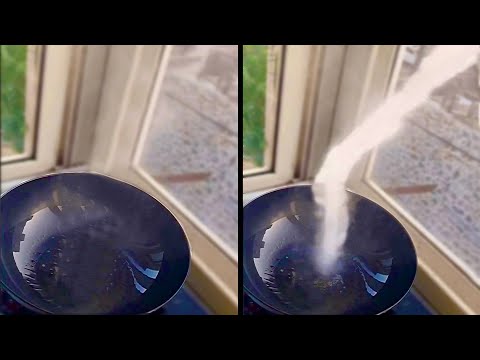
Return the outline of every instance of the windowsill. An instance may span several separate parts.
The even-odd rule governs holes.
[[[269,188],[256,191],[248,192],[243,194],[243,205],[244,207],[247,203],[263,194],[267,193],[276,189],[278,189],[282,188],[286,186],[290,186],[306,184],[311,184],[311,182],[305,181],[301,181],[297,182],[291,183],[281,186],[277,186]]]
[[[78,167],[67,168],[61,169],[43,174],[38,174],[30,176],[3,182],[0,183],[0,192],[2,195],[8,191],[26,181],[35,179],[36,178],[44,176],[48,174],[65,172],[88,171],[88,170],[87,166],[76,166]]]
[[[258,191],[246,193],[243,194],[243,206],[244,206],[249,202],[255,198],[271,190],[261,190],[263,191]]]
[[[28,178],[23,178],[25,179],[19,179],[3,182],[0,183],[0,193],[3,194],[7,192],[16,186],[24,181],[28,180]]]

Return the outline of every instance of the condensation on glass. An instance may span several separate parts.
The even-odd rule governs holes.
[[[238,45],[187,45],[185,46],[173,46],[157,102],[152,121],[141,156],[140,165],[186,209],[190,215],[200,222],[213,234],[235,251],[238,249]]]
[[[368,177],[377,185],[430,234],[432,241],[447,252],[451,257],[480,286],[480,126],[479,113],[480,91],[479,66],[472,66],[435,90],[426,102],[407,117],[405,126],[395,138],[381,146],[376,152]],[[399,75],[396,84],[392,84],[397,91],[418,68],[423,58],[431,52],[434,46],[424,45],[405,45],[401,52]]]

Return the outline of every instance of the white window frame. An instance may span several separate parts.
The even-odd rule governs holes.
[[[480,289],[466,275],[461,269],[457,267],[444,251],[437,246],[437,242],[433,243],[419,224],[367,177],[369,168],[375,149],[357,163],[350,175],[347,185],[350,189],[375,201],[394,214],[405,227],[411,236],[416,248],[418,259],[418,269],[414,286],[440,314],[480,314]],[[362,117],[380,103],[388,93],[389,86],[398,74],[398,67],[394,67],[398,46],[392,45],[366,45],[364,46],[349,46],[337,105],[338,109],[334,122],[334,130],[332,136],[333,143],[337,142],[361,122]]]
[[[56,165],[66,98],[72,47],[68,45],[46,45],[45,50],[41,88],[39,102],[39,112],[36,126],[37,134],[33,133],[34,121],[34,109],[28,104],[25,112],[26,120],[29,125],[27,133],[26,152],[15,158],[6,158],[1,166],[2,174],[2,182],[46,172],[54,169]],[[35,135],[37,140],[35,149],[29,147],[34,137]],[[32,93],[32,86],[28,85],[26,89],[29,97]],[[28,67],[34,63],[30,55]],[[33,156],[26,160],[25,156]]]
[[[107,65],[100,106],[97,120],[96,137],[99,140],[94,142],[90,169],[102,173],[127,181],[141,188],[158,199],[175,214],[185,229],[192,248],[192,265],[187,281],[189,285],[216,314],[238,314],[238,258],[236,253],[229,248],[208,229],[194,217],[186,207],[180,203],[162,185],[157,183],[139,164],[140,154],[144,145],[167,66],[172,47],[168,45],[144,46],[128,46],[111,46]]]
[[[308,76],[307,93],[304,108],[303,122],[300,137],[299,152],[297,160],[296,180],[304,181],[315,176],[329,148],[334,126],[334,119],[337,113],[336,105],[342,79],[347,47],[346,45],[314,45],[311,52],[310,72]]]
[[[274,158],[272,170],[269,172],[261,174],[254,170],[244,172],[243,183],[243,191],[247,192],[283,184],[293,180],[296,164],[301,127],[307,86],[308,74],[311,50],[311,46],[303,45],[287,45],[284,52],[282,77],[281,84],[279,112],[277,116],[277,133],[273,158]]]
[[[66,104],[64,114],[64,121],[59,151],[59,166],[66,168],[74,166],[79,166],[89,162],[91,152],[95,135],[96,118],[101,98],[105,68],[108,57],[109,45],[75,45],[72,49],[72,55]]]

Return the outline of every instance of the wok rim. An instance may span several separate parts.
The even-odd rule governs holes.
[[[190,240],[184,227],[172,210],[154,196],[148,192],[143,190],[129,182],[104,174],[93,171],[61,171],[63,172],[50,173],[22,181],[0,195],[0,199],[12,192],[16,189],[28,183],[47,178],[64,175],[91,175],[105,178],[110,181],[118,182],[131,187],[138,191],[146,194],[167,210],[180,227],[184,236],[188,250],[187,254],[188,260],[188,267],[183,280],[171,297],[170,297],[161,304],[148,311],[137,314],[140,315],[145,315],[150,314],[160,309],[173,299],[183,287],[190,273],[192,264],[192,250]],[[0,287],[10,296],[21,305],[38,314],[45,315],[69,315],[67,314],[60,314],[42,309],[32,304],[16,294],[16,292],[12,290],[0,279]],[[106,314],[97,314],[100,315],[108,315]],[[0,267],[4,267],[1,263]]]
[[[388,213],[403,229],[408,236],[412,247],[415,263],[415,270],[413,279],[408,287],[408,289],[394,304],[375,314],[359,314],[363,316],[380,315],[386,313],[402,301],[410,291],[413,286],[414,280],[418,271],[418,261],[417,252],[411,234],[396,216],[372,199],[366,196],[359,194],[346,185],[345,190],[350,193],[358,196],[372,202]],[[300,316],[304,315],[311,316],[326,316],[337,315],[344,316],[348,314],[296,314],[287,312],[273,307],[257,297],[249,290],[247,286],[243,282],[243,289],[250,298],[261,307],[268,311],[278,315],[287,315]],[[311,183],[303,183],[301,184],[291,184],[275,188],[261,193],[260,195],[256,196],[243,205],[243,209],[256,200],[262,197],[277,191],[283,190],[291,188],[307,187],[311,187],[315,184]]]

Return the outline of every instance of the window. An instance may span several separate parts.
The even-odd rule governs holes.
[[[138,153],[139,167],[144,175],[159,186],[161,190],[167,194],[200,226],[235,258],[238,251],[238,72],[238,47],[234,45],[224,46],[189,46],[173,46],[150,124],[145,127],[145,143]]]
[[[244,62],[243,67],[243,178],[244,192],[252,191],[258,189],[283,184],[293,180],[297,157],[307,86],[307,77],[309,66],[311,47],[295,45],[278,46],[266,45],[243,45]]]
[[[474,118],[475,110],[476,106],[475,99],[464,95],[456,94],[453,100],[453,103],[450,112],[454,115],[456,115],[464,119],[470,115],[473,120],[472,122],[474,123]]]
[[[478,86],[478,70],[476,66],[472,66],[434,91],[434,96],[426,102],[407,118],[406,125],[394,139],[379,147],[376,152],[367,175],[368,181],[378,188],[402,210],[406,212],[411,220],[475,282],[480,286],[480,129],[478,125],[478,106],[480,99],[480,90]],[[400,69],[400,78],[391,85],[394,89],[410,75]],[[423,57],[431,53],[432,47],[423,47]],[[405,60],[399,57],[397,66],[405,67]]]
[[[243,174],[252,174],[271,171],[275,142],[275,131],[277,123],[277,109],[279,97],[279,90],[282,62],[283,46],[265,45],[243,45],[243,122]]]
[[[480,158],[477,152],[480,147],[479,104],[480,96],[478,66],[472,66],[435,90],[425,102],[406,117],[405,125],[395,137],[379,146],[362,159],[352,171],[348,184],[351,189],[379,203],[399,219],[411,235],[416,247],[419,266],[414,286],[440,313],[453,314],[471,314],[480,312],[480,281],[480,247],[479,198]],[[350,46],[347,52],[339,94],[332,138],[337,139],[348,133],[375,107],[388,95],[401,89],[406,80],[416,71],[421,62],[435,47],[430,45],[400,46],[377,45],[373,46]],[[412,62],[412,54],[416,55],[416,60]]]
[[[192,261],[187,283],[216,314],[236,314],[238,310],[238,80],[238,45],[193,45],[179,46],[161,45],[153,46],[129,45],[125,46],[110,46],[102,93],[95,130],[95,139],[89,163],[91,170],[107,174],[133,184],[155,197],[174,213],[186,231],[192,250]]]
[[[2,142],[1,155],[2,181],[11,180],[52,170],[56,165],[66,98],[69,69],[71,57],[71,46],[6,45],[2,45],[0,50],[2,58],[1,67],[1,112],[2,126],[1,130]]]
[[[31,96],[27,94],[18,96],[20,100],[24,98],[24,107],[16,106],[21,111],[16,122],[25,125],[25,133],[5,134],[2,127],[2,139],[7,137],[10,154],[23,157],[13,160],[2,153],[2,191],[16,185],[20,180],[54,171],[92,171],[106,174],[128,182],[151,194],[171,210],[185,229],[191,246],[192,260],[187,284],[217,314],[236,314],[238,310],[238,217],[238,46],[232,46],[104,45],[54,46],[41,47],[41,61],[38,70],[38,89]],[[14,79],[19,89],[28,88],[35,78],[29,75],[28,54],[29,49],[25,47],[27,64],[18,71]],[[28,110],[36,100],[37,117],[29,117]],[[33,130],[32,151],[28,153],[30,130]],[[34,126],[28,125],[29,119],[35,119]]]
[[[1,99],[1,120],[2,143],[1,162],[5,163],[33,157],[35,128],[37,117],[37,110],[36,106],[39,95],[39,80],[42,64],[42,47],[31,45],[3,45],[0,47],[1,53]]]

